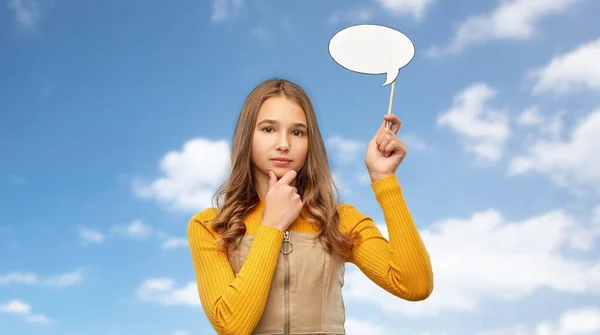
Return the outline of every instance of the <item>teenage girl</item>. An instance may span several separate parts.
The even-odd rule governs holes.
[[[394,115],[386,115],[381,125],[368,145],[365,160],[375,198],[381,206],[389,235],[389,241],[384,238],[370,217],[363,214],[352,205],[338,203],[334,195],[334,186],[325,148],[311,101],[303,89],[290,81],[271,79],[260,84],[249,94],[241,110],[233,138],[230,175],[213,196],[217,206],[198,213],[189,221],[187,233],[202,307],[208,319],[218,334],[242,335],[247,334],[345,334],[345,310],[342,295],[345,262],[352,262],[373,282],[397,297],[411,301],[425,300],[433,290],[433,274],[429,256],[403,197],[402,190],[395,172],[407,152],[404,144],[397,136],[401,121]]]

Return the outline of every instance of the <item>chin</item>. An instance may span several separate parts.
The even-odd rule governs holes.
[[[285,167],[275,167],[270,170],[274,172],[280,177],[282,176],[286,173],[291,170],[296,170],[295,168]],[[268,170],[267,173],[268,175]]]
[[[298,172],[299,171],[295,168],[291,167],[271,167],[270,170],[274,172],[278,178],[280,178],[286,173],[291,170]],[[266,172],[267,176],[269,172],[269,170],[268,169]]]

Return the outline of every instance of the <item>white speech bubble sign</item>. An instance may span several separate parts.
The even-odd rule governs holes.
[[[351,71],[364,74],[387,74],[386,82],[381,86],[389,85],[395,81],[401,68],[405,67],[413,58],[415,53],[415,48],[413,43],[406,35],[399,31],[385,26],[369,24],[361,24],[345,28],[335,34],[331,39],[329,43],[329,52],[331,57],[341,66]]]

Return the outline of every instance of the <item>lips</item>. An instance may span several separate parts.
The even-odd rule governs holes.
[[[271,159],[275,161],[286,162],[291,162],[291,160],[287,158],[283,157],[278,157]]]

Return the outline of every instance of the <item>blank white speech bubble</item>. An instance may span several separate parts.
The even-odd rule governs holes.
[[[381,86],[389,85],[395,81],[399,73],[400,69],[407,65],[413,58],[415,53],[415,48],[412,42],[406,35],[399,31],[385,26],[366,24],[361,24],[348,27],[335,34],[331,39],[329,45],[329,52],[331,56],[338,64],[347,69],[356,72],[366,74],[387,74],[386,82]]]

